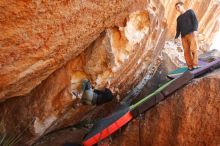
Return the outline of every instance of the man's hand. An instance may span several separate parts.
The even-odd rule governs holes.
[[[199,32],[197,31],[192,32],[196,34]]]
[[[196,36],[198,36],[198,31],[193,31],[193,34]]]
[[[178,42],[178,38],[175,38],[174,41],[175,44],[179,43]]]

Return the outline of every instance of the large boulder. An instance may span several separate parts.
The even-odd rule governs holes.
[[[175,21],[177,14],[174,7],[175,0],[170,0],[165,1],[159,0],[134,0],[112,1],[106,0],[68,1],[24,1],[20,0],[15,2],[10,0],[2,0],[0,3],[0,10],[1,14],[0,19],[0,98],[0,120],[3,122],[4,132],[10,135],[23,135],[19,145],[29,145],[34,143],[38,139],[47,133],[76,123],[85,117],[96,115],[103,116],[114,106],[110,106],[95,108],[95,112],[87,114],[95,107],[82,105],[80,101],[80,88],[82,79],[88,78],[94,87],[98,89],[105,87],[110,88],[119,101],[139,83],[146,83],[154,74],[161,61],[161,51],[166,40],[174,36]],[[192,1],[186,0],[186,7],[192,6],[199,17],[201,29],[200,34],[204,33],[207,38],[212,38],[219,14],[219,3],[214,0],[198,0]],[[204,8],[202,4],[206,4],[208,11],[200,11]],[[115,105],[116,99],[111,104]]]
[[[140,146],[149,145],[151,146],[166,145],[218,145],[220,141],[219,140],[219,133],[220,127],[219,123],[220,117],[220,103],[219,101],[220,97],[219,93],[220,87],[220,68],[214,72],[203,77],[195,79],[183,88],[179,90],[165,100],[160,103],[139,117],[128,124],[124,131],[117,135],[117,136],[110,145],[113,146],[119,145],[124,146],[135,146],[142,145]]]

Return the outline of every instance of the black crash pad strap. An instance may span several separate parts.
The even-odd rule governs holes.
[[[131,112],[134,118],[135,117],[136,117],[140,114],[148,110],[159,103],[161,101],[165,99],[165,96],[160,92],[155,95],[151,97],[146,101],[139,106],[132,110]]]
[[[168,85],[162,92],[162,93],[164,96],[168,96],[169,95],[175,91],[180,88],[194,78],[194,76],[191,72],[187,71],[185,72],[180,76],[173,81],[172,84]]]

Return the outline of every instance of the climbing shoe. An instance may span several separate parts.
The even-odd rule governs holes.
[[[81,88],[83,93],[85,91],[83,90],[88,90],[92,88],[91,84],[89,80],[83,80],[82,83],[82,87]]]
[[[112,100],[113,98],[112,92],[108,89],[106,88],[103,90],[93,90],[89,80],[83,80],[82,83],[82,93],[83,91],[82,98],[82,103],[89,105],[101,105]]]
[[[90,105],[92,104],[93,96],[94,92],[93,94],[93,90],[89,80],[83,80],[82,83],[82,88],[81,86],[82,94],[82,103]]]

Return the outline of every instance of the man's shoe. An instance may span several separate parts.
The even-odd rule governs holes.
[[[193,71],[193,68],[188,68],[189,71]]]
[[[201,66],[193,66],[193,70],[197,69]]]

